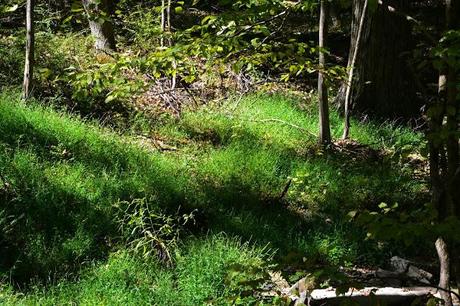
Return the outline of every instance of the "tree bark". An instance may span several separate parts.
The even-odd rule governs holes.
[[[161,30],[162,34],[164,34],[166,27],[166,13],[165,15],[166,8],[166,4],[165,0],[162,0],[161,3],[161,21],[160,27],[161,25]],[[161,37],[160,46],[163,47],[164,47],[164,38],[163,36]]]
[[[361,36],[361,46],[356,59],[354,72],[355,76],[352,83],[351,102],[350,106],[355,112],[381,118],[392,118],[407,117],[419,113],[421,102],[416,95],[416,84],[414,76],[410,71],[408,62],[405,56],[411,49],[411,25],[408,20],[399,14],[391,11],[388,6],[393,7],[403,12],[408,8],[408,0],[384,0],[382,4],[378,6],[377,10],[364,18],[364,24]],[[348,67],[352,66],[353,55],[358,45],[359,27],[363,11],[365,0],[353,0],[353,11],[350,49],[348,63]],[[343,108],[345,103],[347,84],[343,84],[336,98],[336,103]]]
[[[35,35],[34,30],[34,0],[27,0],[26,9],[26,44],[25,65],[24,72],[23,89],[23,93],[22,95],[23,99],[27,99],[31,96],[33,83],[34,56]]]
[[[447,88],[446,92],[447,110],[447,128],[450,132],[448,136],[447,143],[448,167],[448,175],[451,181],[453,180],[459,166],[460,166],[459,145],[459,138],[457,133],[459,109],[460,107],[457,98],[457,82],[460,75],[457,68],[449,65],[447,72]],[[460,30],[460,23],[458,14],[460,13],[460,0],[446,0],[446,21],[447,29]],[[459,186],[451,186],[455,189]]]
[[[349,69],[348,83],[346,85],[345,103],[344,107],[345,113],[345,119],[344,126],[343,139],[347,139],[349,137],[350,121],[350,101],[353,79],[355,66],[358,53],[359,53],[363,27],[365,18],[367,14],[368,4],[368,0],[365,0],[364,3],[359,24],[355,47],[353,51],[353,55],[351,61],[351,65],[348,67]]]
[[[460,103],[459,99],[457,98],[458,94],[457,84],[460,79],[460,70],[450,65],[447,70],[446,95],[447,116],[446,127],[449,132],[446,144],[446,148],[448,161],[447,165],[448,169],[448,187],[449,199],[451,207],[451,213],[458,218],[460,218],[460,193],[459,189],[460,183],[460,161],[459,138],[459,125]],[[460,0],[446,0],[446,29],[460,30]],[[453,250],[452,263],[457,286],[460,286],[460,246],[458,244],[451,246]]]
[[[320,49],[319,60],[318,91],[319,99],[319,125],[320,130],[319,135],[319,141],[322,145],[326,145],[331,142],[331,138],[329,117],[328,94],[328,90],[324,78],[325,60],[325,56],[324,49],[326,45],[328,31],[327,20],[327,5],[328,7],[327,0],[321,0],[320,9],[319,36],[319,45]]]
[[[440,274],[439,287],[450,291],[450,261],[448,249],[446,242],[441,237],[437,239],[435,244],[439,259],[440,263]],[[450,292],[442,290],[440,294],[445,303],[445,306],[453,306],[452,298]]]
[[[458,133],[459,126],[458,115],[460,111],[457,95],[456,82],[460,76],[460,72],[452,64],[450,58],[442,58],[443,66],[439,72],[438,93],[439,97],[430,120],[430,129],[431,137],[430,146],[430,163],[432,200],[439,213],[439,222],[443,222],[449,217],[460,217],[460,193],[458,189],[460,182],[459,138]],[[452,252],[452,259],[449,255],[446,241],[439,237],[435,244],[440,264],[440,280],[439,287],[450,290],[450,266],[452,265],[457,284],[460,282],[460,269],[459,246],[454,244],[453,240],[449,240],[450,248]],[[446,30],[455,30],[460,29],[460,21],[458,17],[460,10],[460,0],[446,0],[445,9]],[[452,305],[452,299],[450,294],[445,292],[440,294],[447,305]],[[447,139],[442,139],[441,132],[447,132]]]
[[[113,5],[110,0],[83,0],[83,4],[86,12],[88,16],[90,29],[93,36],[95,40],[95,49],[99,51],[116,51],[116,44],[112,22],[109,20],[111,13]]]

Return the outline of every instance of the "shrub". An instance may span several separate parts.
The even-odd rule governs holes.
[[[165,215],[159,208],[157,203],[152,199],[148,200],[144,198],[142,199],[136,199],[130,202],[124,201],[117,202],[115,206],[119,209],[120,213],[118,222],[120,231],[134,252],[146,258],[155,255],[168,265],[172,265],[174,260],[171,251],[177,246],[182,228],[189,222],[193,222],[194,213],[180,215],[179,212],[175,215]]]

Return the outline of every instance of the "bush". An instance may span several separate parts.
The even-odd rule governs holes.
[[[130,202],[124,201],[118,202],[115,206],[119,209],[120,213],[118,222],[120,231],[133,251],[145,258],[155,255],[168,265],[170,266],[175,262],[172,253],[177,246],[182,228],[188,223],[194,221],[194,213],[180,215],[179,213],[171,216],[160,211],[157,201],[142,199],[136,199]]]

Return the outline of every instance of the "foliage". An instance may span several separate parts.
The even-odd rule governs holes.
[[[24,57],[22,50],[22,36],[4,36],[0,33],[0,87],[9,86],[12,84],[21,84],[22,80],[22,71],[23,67]]]
[[[121,57],[115,60],[106,57],[105,63],[95,64],[85,67],[78,67],[71,66],[66,68],[66,73],[60,78],[65,82],[69,84],[72,92],[72,99],[77,103],[81,103],[87,108],[86,112],[97,110],[99,108],[107,108],[100,104],[112,104],[116,107],[116,102],[128,102],[130,97],[140,91],[143,84],[136,76],[132,69],[132,62],[130,58],[125,57]],[[124,108],[129,108],[128,104]],[[121,107],[122,112],[124,107]]]
[[[460,67],[460,30],[451,30],[446,32],[440,40],[438,45],[433,49],[433,55],[435,58],[434,64],[439,70],[444,66],[452,67],[457,71]]]
[[[200,111],[187,113],[181,121],[164,122],[155,128],[155,136],[178,147],[177,151],[161,153],[151,146],[128,135],[122,136],[47,108],[24,105],[17,100],[3,95],[0,105],[0,162],[0,172],[14,192],[3,193],[2,225],[17,219],[14,230],[1,238],[10,246],[7,250],[9,262],[4,262],[2,268],[17,281],[27,281],[30,277],[52,275],[58,276],[74,270],[80,263],[100,258],[116,245],[120,235],[118,230],[120,213],[112,204],[119,202],[131,207],[133,214],[124,216],[129,220],[170,224],[179,204],[187,211],[198,209],[195,219],[199,226],[217,232],[223,231],[261,245],[267,244],[285,254],[293,250],[306,254],[317,254],[327,262],[335,263],[354,262],[356,257],[372,251],[372,247],[362,244],[356,245],[351,241],[361,241],[363,233],[358,229],[340,225],[341,216],[337,207],[349,207],[339,201],[342,188],[352,188],[357,185],[344,185],[346,180],[336,179],[334,173],[343,160],[334,161],[322,155],[314,157],[295,150],[301,143],[305,147],[315,146],[315,139],[309,140],[303,132],[291,126],[257,121],[269,118],[276,118],[315,130],[316,112],[309,114],[300,110],[299,101],[276,96],[251,96],[239,102],[237,112],[231,117],[227,117],[229,109],[234,109],[235,101],[217,108],[204,108]],[[321,211],[335,211],[334,226],[324,223],[323,213],[313,214],[309,222],[290,212],[276,200],[290,177],[296,173],[320,171],[326,177],[334,178],[326,187],[330,195],[325,199],[318,198]],[[406,177],[397,169],[376,173],[371,163],[368,172],[361,173],[359,168],[351,169],[347,179],[362,187],[350,194],[375,194],[374,203],[397,201],[404,202],[415,193],[423,195],[423,187],[400,177]],[[358,137],[373,144],[383,135],[391,135],[395,132],[389,127],[379,128],[356,123]],[[302,210],[314,212],[313,200],[302,199],[294,189],[285,200]],[[312,180],[308,185],[313,197],[324,190],[322,183]],[[419,136],[407,132],[387,141],[408,141]],[[165,242],[176,233],[175,223],[171,231],[161,232],[160,238]],[[140,210],[146,204],[153,213],[154,219]],[[131,241],[145,237],[141,232],[136,232]],[[386,181],[394,181],[403,186],[397,189]],[[156,199],[152,202],[132,201],[141,198]],[[365,203],[352,202],[356,205],[368,204],[369,199],[361,198]],[[132,229],[141,223],[131,223],[128,227]],[[337,115],[334,125],[338,126],[340,121]],[[155,225],[151,231],[156,231],[162,227]],[[363,180],[377,182],[373,184],[363,183]]]
[[[152,200],[148,200],[144,199],[136,199],[130,202],[119,202],[114,205],[121,211],[121,216],[118,222],[120,231],[127,241],[127,245],[132,248],[134,252],[145,258],[153,256],[157,256],[169,265],[172,265],[174,260],[172,253],[177,247],[181,230],[187,223],[192,222],[194,217],[193,213],[180,215],[169,216],[159,211],[158,204]]]
[[[40,106],[38,101],[20,102],[15,92],[0,93],[0,300],[0,304],[144,304],[148,305],[261,304],[268,301],[258,294],[270,278],[269,270],[283,267],[271,264],[286,262],[289,282],[307,276],[320,286],[338,285],[341,291],[346,286],[330,267],[378,263],[389,253],[413,254],[440,235],[457,242],[458,219],[452,217],[439,224],[437,210],[427,203],[426,157],[420,156],[424,142],[421,134],[395,124],[356,120],[355,142],[334,144],[327,152],[316,145],[318,118],[315,99],[307,94],[307,102],[278,95],[249,95],[183,110],[177,118],[145,121],[133,101],[167,79],[173,78],[179,86],[224,87],[224,78],[249,76],[251,83],[265,82],[266,78],[285,82],[314,80],[318,72],[317,55],[324,50],[332,63],[323,70],[330,85],[343,80],[346,69],[335,63],[341,60],[316,45],[316,1],[249,0],[227,1],[172,1],[172,31],[160,29],[160,1],[120,0],[112,15],[99,11],[100,0],[88,6],[88,17],[80,1],[37,2],[35,97],[51,103],[51,107]],[[23,2],[8,0],[0,5],[0,17],[14,26],[0,29],[0,87],[20,87],[22,75],[24,31],[22,27]],[[94,52],[87,27],[88,19],[115,23],[119,53],[109,54]],[[436,69],[450,67],[459,72],[460,32],[449,30],[431,51]],[[427,134],[428,145],[444,146],[449,138],[458,139],[458,128],[448,124]],[[121,127],[118,121],[129,122],[127,131],[112,131],[67,113],[95,117]],[[454,117],[459,109],[442,104],[428,108],[427,117]],[[341,134],[341,116],[332,110],[332,132],[336,138]],[[377,0],[368,1],[371,13],[378,8]],[[284,301],[273,299],[267,303],[283,305]],[[338,1],[346,7],[351,1]]]
[[[210,302],[214,298],[223,301],[232,294],[227,289],[223,281],[230,266],[239,265],[250,263],[261,265],[269,258],[263,249],[254,248],[240,242],[234,238],[221,235],[211,235],[198,240],[192,240],[183,246],[181,253],[176,255],[178,260],[175,267],[166,269],[154,260],[148,260],[135,256],[131,252],[124,250],[112,253],[106,261],[95,262],[82,269],[78,280],[61,280],[54,286],[47,288],[36,286],[32,288],[27,295],[15,294],[13,288],[7,287],[0,287],[0,302],[4,305],[33,305],[37,304],[50,305],[74,303],[108,305],[173,305],[177,304],[189,306],[200,305]]]
[[[458,228],[460,222],[457,216],[451,215],[446,218],[442,216],[448,213],[449,208],[440,206],[436,197],[432,196],[431,203],[427,201],[422,205],[405,207],[399,203],[389,203],[383,202],[373,209],[361,211],[350,211],[349,217],[369,229],[368,238],[383,241],[393,240],[408,246],[424,243],[428,247],[439,237],[443,237],[451,243],[458,244]],[[442,92],[435,98],[434,103],[429,103],[426,112],[429,127],[426,133],[424,147],[419,151],[426,157],[430,156],[431,192],[433,196],[442,191],[441,202],[448,198],[451,188],[442,186],[451,184],[448,173],[457,171],[458,165],[454,164],[454,169],[449,169],[447,165],[452,165],[451,159],[456,160],[458,152],[454,152],[452,157],[448,149],[449,143],[458,143],[458,105],[456,101],[460,97],[449,97],[452,90],[447,89],[448,94],[444,97]],[[460,31],[447,31],[441,38],[438,44],[431,49],[431,61],[441,75],[448,74],[448,87],[459,88],[458,72],[460,68]],[[403,159],[409,155],[411,147],[397,145],[396,156]],[[407,235],[408,231],[412,235]]]

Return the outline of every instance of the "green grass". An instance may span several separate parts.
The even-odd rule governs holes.
[[[0,203],[0,273],[6,284],[0,293],[0,302],[15,304],[63,304],[78,300],[83,304],[131,304],[198,305],[210,298],[232,296],[224,288],[224,280],[230,266],[252,262],[258,265],[265,260],[280,264],[287,255],[298,254],[322,265],[337,265],[379,260],[386,253],[369,242],[363,242],[366,233],[343,218],[350,209],[375,208],[381,202],[411,205],[425,196],[425,184],[411,177],[411,169],[391,156],[404,146],[415,152],[420,148],[422,136],[405,128],[384,124],[353,122],[352,138],[377,150],[385,150],[387,157],[351,156],[339,151],[324,152],[316,147],[317,118],[315,106],[278,95],[255,95],[246,97],[236,105],[233,99],[222,105],[186,112],[179,121],[170,120],[152,128],[151,134],[177,149],[172,151],[158,151],[147,141],[140,142],[136,136],[100,128],[97,124],[32,103],[28,105],[20,102],[12,92],[0,94],[0,171],[1,175]],[[177,265],[169,270],[153,259],[148,261],[130,255],[118,229],[116,202],[150,198],[164,213],[187,212],[197,209],[196,226],[187,228],[183,235],[183,246],[173,251]],[[337,138],[341,133],[341,121],[337,113],[331,115],[333,133]],[[281,201],[279,197],[290,178],[293,182],[288,194]],[[22,296],[17,287],[28,288]]]
[[[227,237],[223,235],[213,235],[199,240],[193,239],[183,247],[183,254],[178,255],[177,265],[174,270],[164,268],[154,261],[142,261],[124,251],[112,253],[106,261],[94,263],[81,272],[78,280],[62,282],[58,285],[46,290],[40,285],[31,288],[26,296],[16,294],[8,287],[0,288],[0,301],[3,305],[8,304],[39,305],[91,305],[95,304],[104,305],[198,305],[212,297],[218,297],[231,294],[221,281],[225,278],[229,266],[237,264],[246,265],[251,264],[255,265],[262,264],[267,257],[264,250],[254,248],[242,243],[236,239]]]

